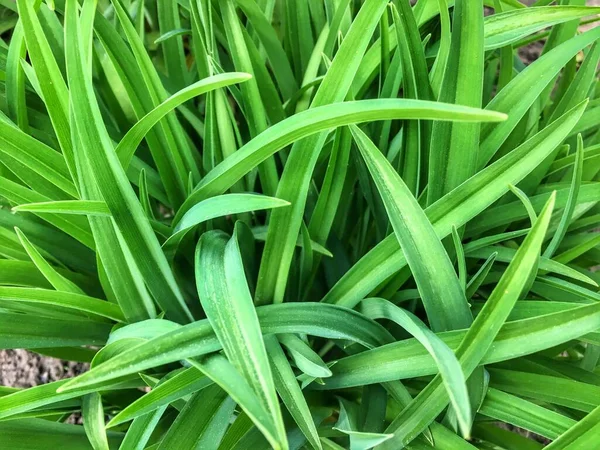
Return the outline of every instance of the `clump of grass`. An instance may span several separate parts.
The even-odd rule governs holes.
[[[600,58],[600,27],[579,34],[577,24],[600,11],[576,0],[526,7],[516,0],[419,0],[413,8],[408,0],[313,0],[67,1],[2,0],[0,56],[0,256],[0,348],[20,348],[73,361],[91,362],[91,371],[77,377],[24,390],[0,387],[0,446],[9,449],[261,449],[538,448],[542,445],[513,430],[519,428],[550,441],[551,450],[595,448],[600,418],[600,298],[594,266],[599,263],[600,142],[597,69]],[[545,38],[543,55],[527,67],[516,57],[519,46]],[[67,416],[82,411],[84,426],[65,424]],[[495,12],[484,18],[484,4]]]

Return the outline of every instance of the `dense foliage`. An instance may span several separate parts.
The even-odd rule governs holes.
[[[91,370],[75,378],[24,389],[0,387],[0,447],[9,450],[204,449],[538,449],[596,449],[600,434],[600,276],[591,270],[600,260],[600,93],[596,74],[600,57],[600,28],[579,27],[600,11],[580,0],[538,1],[530,8],[515,0],[410,0],[65,0],[0,0],[0,305],[0,349],[22,348],[71,361],[90,362]],[[543,41],[542,55],[528,65],[517,56],[520,48]],[[66,421],[74,412],[83,415],[83,427]]]

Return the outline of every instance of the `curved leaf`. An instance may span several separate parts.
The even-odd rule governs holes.
[[[123,167],[127,169],[139,144],[149,131],[158,122],[166,115],[177,107],[189,100],[210,91],[241,82],[246,81],[252,77],[248,74],[242,73],[223,73],[199,81],[183,89],[169,97],[139,120],[127,133],[116,146],[115,151]]]
[[[270,424],[261,424],[268,433],[267,438],[277,447],[286,447],[286,440],[279,406],[256,311],[247,285],[236,232],[230,240],[221,232],[206,232],[201,238],[196,249],[196,280],[198,292],[203,308],[228,359],[250,386],[259,399],[262,407],[270,416]]]
[[[485,20],[485,49],[489,50],[510,44],[526,36],[551,26],[571,20],[578,19],[591,15],[600,13],[600,8],[595,7],[565,6],[550,6],[534,7],[519,9],[498,13],[488,16]]]

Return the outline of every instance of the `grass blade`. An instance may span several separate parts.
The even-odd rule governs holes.
[[[462,226],[498,199],[508,191],[508,185],[518,183],[554,150],[582,115],[586,102],[571,110],[571,111],[516,149],[473,177],[461,186],[426,209],[426,214],[440,238],[450,235],[452,226]],[[395,236],[388,236],[349,270],[326,295],[322,301],[348,306],[354,306],[382,283],[406,265],[406,260],[403,254],[398,251],[400,247]]]
[[[466,374],[470,374],[477,366],[491,345],[520,295],[522,290],[529,278],[529,269],[534,266],[540,252],[541,247],[550,219],[554,204],[554,197],[551,198],[520,248],[514,261],[508,268],[481,312],[476,318],[457,351],[457,356]],[[443,393],[440,376],[437,376],[415,399],[412,403],[397,416],[387,430],[394,433],[394,438],[387,441],[386,445],[405,445],[414,439],[441,411],[447,401]]]
[[[483,39],[483,5],[481,0],[474,1],[458,0],[455,2],[453,27],[449,57],[440,90],[439,101],[480,108],[482,100],[484,62]],[[466,124],[443,122],[434,122],[431,136],[431,147],[437,149],[429,155],[429,180],[426,203],[430,205],[458,186],[474,174],[477,169],[474,159],[467,149],[476,149],[479,139],[480,125],[476,123]]]
[[[559,6],[543,7],[533,7],[513,10],[495,14],[487,17],[485,21],[485,49],[489,50],[507,45],[517,41],[522,38],[548,27],[571,20],[582,18],[591,15],[600,13],[600,9],[592,7],[568,6]]]
[[[208,318],[227,356],[260,400],[261,407],[269,414],[271,423],[276,428],[268,430],[277,447],[286,447],[286,438],[282,434],[283,426],[273,380],[253,303],[246,281],[236,234],[229,240],[220,232],[208,232],[201,237],[196,250],[196,278],[199,296]]]
[[[138,259],[139,269],[145,276],[149,289],[157,299],[167,314],[182,322],[189,322],[192,318],[154,234],[117,158],[107,133],[101,124],[100,111],[91,91],[91,82],[84,58],[85,53],[81,47],[80,32],[76,14],[75,5],[72,1],[68,1],[66,26],[67,44],[67,69],[71,94],[71,102],[80,139],[94,174],[99,189],[113,215],[115,223],[133,254],[145,256]]]

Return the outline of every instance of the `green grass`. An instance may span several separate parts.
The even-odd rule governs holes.
[[[579,23],[593,23],[600,11],[581,0],[542,1],[528,8],[516,0],[419,0],[413,8],[407,0],[84,0],[0,0],[0,349],[22,348],[67,360],[91,363],[91,370],[75,378],[24,389],[0,387],[0,447],[12,450],[363,449],[541,449],[592,449],[600,437],[600,276],[591,269],[600,263],[600,87],[598,76],[600,27],[581,33]],[[518,48],[537,40],[545,42],[541,57],[527,66],[518,58]],[[65,423],[74,412],[83,414],[83,426]]]

